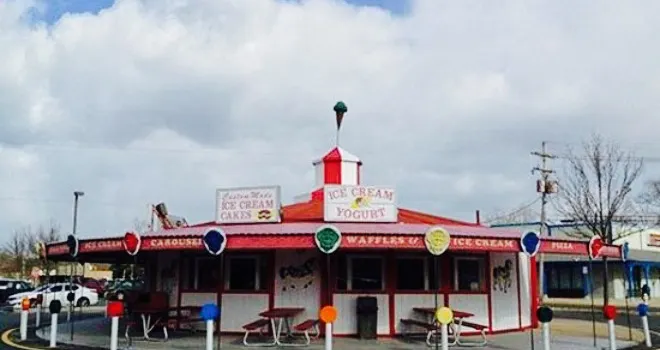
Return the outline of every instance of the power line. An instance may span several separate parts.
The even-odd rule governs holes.
[[[533,200],[532,201],[525,204],[510,212],[505,214],[499,215],[496,217],[492,218],[488,218],[485,222],[486,223],[495,223],[501,220],[504,220],[517,215],[518,214],[530,208],[534,205],[538,203],[541,199],[542,198],[538,197]]]

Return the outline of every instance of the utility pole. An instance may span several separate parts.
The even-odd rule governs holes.
[[[546,205],[548,201],[548,195],[557,191],[556,186],[556,181],[550,181],[550,175],[555,172],[548,167],[548,159],[553,159],[557,156],[548,153],[546,148],[547,142],[543,140],[540,152],[535,151],[530,153],[533,155],[541,158],[541,166],[532,168],[532,173],[540,173],[541,179],[537,181],[537,192],[541,194],[541,203],[540,224],[539,233],[542,239],[545,235],[546,225]],[[544,254],[538,254],[539,268],[538,278],[539,288],[539,300],[542,304],[545,296],[544,289],[544,283],[545,279],[544,268]]]

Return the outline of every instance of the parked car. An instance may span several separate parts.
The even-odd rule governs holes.
[[[32,286],[28,283],[24,281],[14,279],[0,278],[0,303],[4,303],[7,301],[8,297],[14,294],[33,290]]]
[[[116,280],[113,284],[108,286],[105,296],[106,300],[116,300],[120,298],[124,299],[128,294],[138,292],[142,290],[144,286],[144,281],[138,280]]]
[[[96,292],[99,296],[103,296],[105,292],[105,289],[102,283],[94,279],[90,278],[86,278],[82,284],[85,287],[96,291]]]
[[[82,286],[78,284],[73,284],[71,289],[71,285],[67,283],[56,283],[52,284],[48,284],[31,291],[11,295],[7,300],[7,304],[8,304],[15,309],[20,309],[21,305],[22,299],[26,297],[34,303],[37,299],[38,295],[42,294],[43,300],[43,305],[46,306],[50,305],[50,302],[54,300],[58,300],[65,306],[70,304],[67,299],[68,293],[73,290],[75,298],[73,304],[76,306],[86,306],[98,304],[99,299],[97,294],[94,290]]]

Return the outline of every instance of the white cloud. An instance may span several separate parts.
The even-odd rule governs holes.
[[[223,1],[123,0],[98,14],[67,14],[51,27],[26,21],[30,1],[0,2],[0,117],[4,124],[0,136],[0,178],[8,194],[0,202],[2,213],[11,213],[0,225],[5,230],[54,218],[69,227],[73,190],[82,190],[80,231],[86,235],[123,232],[139,214],[144,216],[147,202],[166,200],[171,210],[194,221],[213,219],[214,188],[250,185],[281,184],[286,200],[313,187],[311,161],[325,152],[334,142],[332,105],[343,99],[349,108],[341,138],[344,147],[364,159],[364,179],[370,183],[397,186],[402,205],[471,220],[473,211],[514,206],[535,196],[529,153],[544,139],[574,143],[595,129],[628,143],[656,138],[660,70],[654,37],[660,28],[658,1],[592,4],[556,1],[543,4],[511,1],[506,3],[415,1],[407,16],[395,16],[382,9],[358,7],[328,0],[293,2],[266,0]]]

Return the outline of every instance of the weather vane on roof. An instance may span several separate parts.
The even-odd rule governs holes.
[[[344,102],[340,101],[335,104],[335,105],[333,109],[335,111],[336,117],[337,130],[336,133],[336,145],[339,146],[339,134],[341,125],[344,115],[347,111],[347,108]]]

